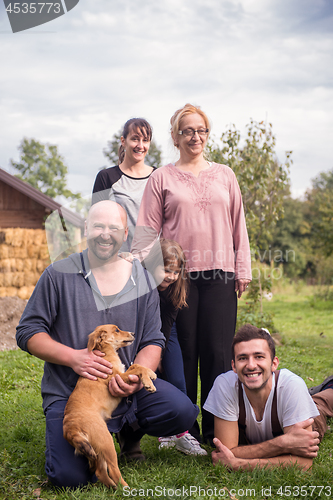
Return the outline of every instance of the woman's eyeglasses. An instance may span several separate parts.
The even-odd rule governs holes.
[[[200,137],[204,137],[209,134],[209,130],[208,128],[204,129],[200,129],[196,130],[189,128],[178,132],[179,135],[183,135],[186,137],[193,137],[195,134],[196,132]]]

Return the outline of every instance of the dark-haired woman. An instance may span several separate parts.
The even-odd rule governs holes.
[[[119,159],[118,165],[101,170],[97,175],[94,183],[92,203],[107,199],[113,200],[125,208],[128,218],[129,234],[126,244],[128,245],[122,250],[129,250],[131,245],[133,233],[137,220],[140,205],[144,190],[149,177],[155,168],[148,165],[144,162],[149,149],[152,136],[152,129],[149,123],[145,119],[139,118],[132,118],[125,123],[121,138],[121,142],[118,153]]]

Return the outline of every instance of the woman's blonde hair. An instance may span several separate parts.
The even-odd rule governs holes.
[[[171,127],[171,133],[175,147],[179,147],[175,139],[176,139],[180,130],[180,124],[182,119],[186,116],[190,114],[199,114],[204,120],[206,128],[208,128],[210,133],[211,126],[210,122],[207,116],[201,109],[199,106],[195,106],[191,104],[187,103],[183,108],[178,109],[170,119]]]

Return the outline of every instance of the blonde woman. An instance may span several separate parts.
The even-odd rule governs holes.
[[[196,403],[197,397],[198,363],[200,368],[201,388],[201,401],[203,405],[217,375],[231,368],[231,345],[235,330],[237,310],[237,294],[240,298],[251,278],[250,250],[240,190],[235,175],[229,167],[206,161],[204,153],[210,130],[210,123],[205,113],[198,107],[187,104],[182,108],[176,111],[171,119],[171,135],[175,146],[179,151],[179,160],[156,170],[149,179],[142,199],[137,224],[152,229],[165,238],[176,240],[182,247],[186,256],[189,281],[188,307],[179,311],[177,318],[177,330],[183,356],[187,393],[191,400]],[[214,423],[212,415],[202,410],[202,431],[204,442],[212,443],[214,435]],[[196,439],[200,440],[199,426],[197,422],[190,432]],[[139,243],[134,242],[132,251],[139,254],[142,250]]]

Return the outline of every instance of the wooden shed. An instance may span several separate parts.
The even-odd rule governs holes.
[[[17,296],[24,299],[29,298],[41,274],[50,262],[50,250],[57,250],[58,236],[52,241],[47,241],[44,223],[48,215],[58,213],[57,219],[60,225],[60,233],[69,234],[66,224],[72,226],[80,241],[83,233],[84,225],[84,218],[74,212],[63,207],[57,202],[25,182],[15,177],[4,170],[0,168],[0,297]]]
[[[66,220],[75,226],[80,228],[84,228],[84,220],[80,215],[65,209],[53,199],[44,194],[27,183],[10,174],[4,170],[0,168],[0,228],[13,228],[17,227],[35,229],[43,229],[45,219],[49,214],[55,210],[66,213]]]

